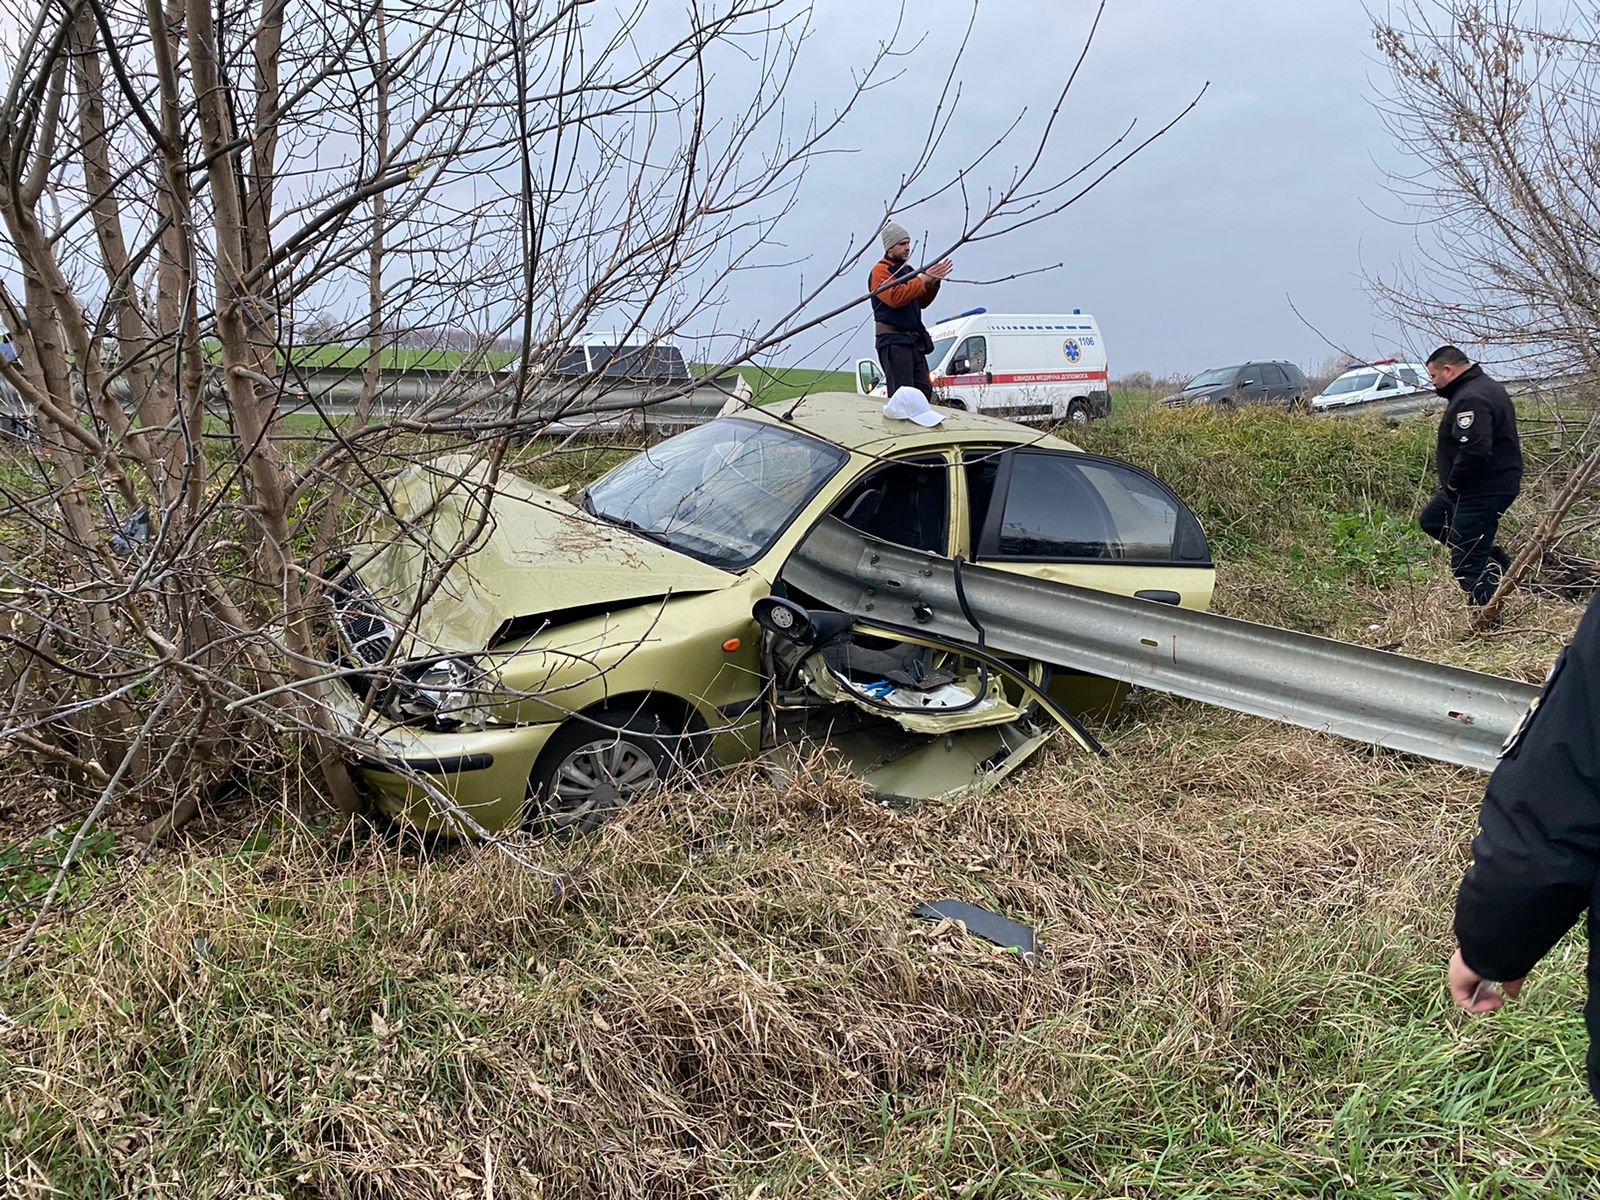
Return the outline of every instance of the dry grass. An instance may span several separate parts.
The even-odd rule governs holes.
[[[305,832],[262,852],[167,864],[131,878],[92,915],[56,930],[29,972],[5,985],[3,1158],[15,1194],[375,1197],[795,1195],[1122,1195],[1448,1195],[1450,1180],[1500,1180],[1503,1195],[1583,1194],[1599,1142],[1579,1081],[1573,955],[1542,977],[1529,1005],[1507,1018],[1469,1024],[1446,1010],[1440,988],[1448,906],[1482,783],[1471,774],[1145,696],[1100,763],[1059,754],[981,801],[904,813],[879,808],[846,779],[821,778],[781,793],[750,777],[631,813],[591,845],[541,847],[543,862],[574,873],[563,892],[491,855],[412,857],[375,838],[342,857]],[[916,902],[949,895],[1032,923],[1048,949],[1036,970],[983,942],[907,917]]]
[[[570,881],[559,890],[491,853],[417,852],[380,835],[341,839],[285,822],[272,838],[174,856],[110,882],[74,919],[51,927],[25,968],[0,980],[0,1161],[7,1195],[94,1197],[837,1197],[1580,1197],[1600,1190],[1600,1128],[1582,1086],[1581,949],[1569,941],[1538,972],[1523,1001],[1490,1019],[1466,1020],[1443,997],[1449,906],[1473,830],[1481,776],[1147,694],[1104,736],[1112,757],[1097,761],[1056,750],[985,797],[907,812],[878,807],[849,779],[819,774],[783,791],[746,772],[632,811],[588,843],[538,843],[529,852]],[[1537,680],[1578,617],[1573,605],[1520,599],[1503,634],[1466,638],[1458,594],[1435,560],[1385,587],[1346,587],[1327,627],[1411,653]],[[1045,948],[1037,969],[960,931],[909,918],[916,903],[947,897],[978,903],[1034,926]],[[1304,584],[1260,547],[1222,572],[1218,606],[1242,616],[1299,611]]]

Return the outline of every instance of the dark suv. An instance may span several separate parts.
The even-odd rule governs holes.
[[[1193,378],[1180,393],[1164,398],[1162,404],[1171,407],[1211,405],[1228,406],[1239,404],[1270,404],[1296,409],[1306,407],[1307,382],[1299,368],[1289,361],[1275,360],[1250,362],[1242,365],[1207,370]]]

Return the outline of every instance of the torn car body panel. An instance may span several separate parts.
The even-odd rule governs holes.
[[[772,776],[782,786],[791,783],[815,754],[831,766],[843,768],[867,784],[881,801],[892,804],[949,801],[994,786],[1028,761],[1054,738],[1056,732],[1019,721],[935,737],[917,736],[904,730],[883,728],[883,721],[851,728],[816,723],[807,728],[785,730],[767,757]]]

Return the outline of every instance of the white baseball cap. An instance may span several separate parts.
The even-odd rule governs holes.
[[[944,415],[933,410],[922,392],[913,386],[898,387],[883,408],[886,417],[909,420],[923,427],[935,427],[944,420]]]

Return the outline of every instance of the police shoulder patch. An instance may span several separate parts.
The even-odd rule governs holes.
[[[1473,411],[1465,411],[1457,414],[1456,419],[1457,427],[1464,430],[1469,428],[1474,424],[1475,414]]]

